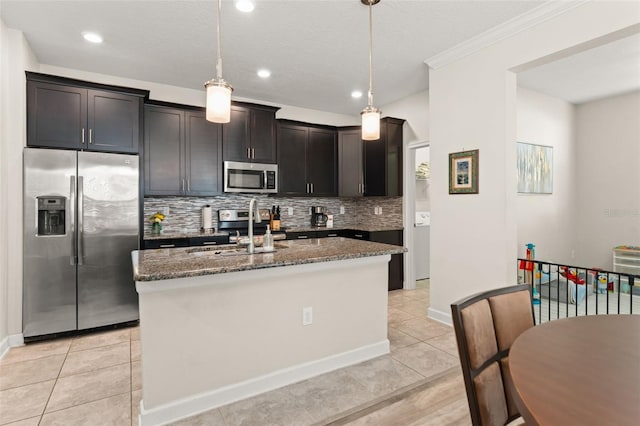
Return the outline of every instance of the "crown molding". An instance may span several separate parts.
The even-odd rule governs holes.
[[[539,6],[532,9],[478,35],[470,39],[456,45],[442,52],[432,56],[424,61],[430,68],[437,69],[477,52],[489,46],[566,12],[583,4],[591,0],[562,1],[552,0],[544,3]]]

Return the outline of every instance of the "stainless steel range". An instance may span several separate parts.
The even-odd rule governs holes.
[[[229,232],[231,243],[238,242],[239,239],[248,235],[248,230],[249,224],[248,220],[249,216],[249,209],[229,209],[218,211],[218,230]],[[253,224],[254,235],[260,238],[265,233],[270,220],[270,216],[269,209],[259,209],[261,222]],[[275,240],[283,240],[286,238],[285,229],[282,228],[278,231],[272,231]]]

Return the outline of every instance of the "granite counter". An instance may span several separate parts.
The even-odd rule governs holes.
[[[134,281],[153,281],[233,272],[341,260],[401,253],[405,251],[403,247],[345,238],[293,240],[275,242],[275,250],[271,252],[249,254],[243,252],[243,248],[234,246],[196,247],[147,250],[133,252]]]

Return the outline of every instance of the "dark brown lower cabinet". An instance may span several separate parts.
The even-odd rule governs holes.
[[[287,232],[285,237],[289,240],[318,238],[333,237],[341,237],[357,239],[394,245],[403,246],[403,230],[375,231],[375,232],[347,229],[341,229],[335,230],[323,229],[325,230],[297,232]],[[404,275],[403,270],[403,254],[393,254],[389,263],[388,286],[389,291],[403,288]]]

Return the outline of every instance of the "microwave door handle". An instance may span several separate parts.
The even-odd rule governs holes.
[[[263,173],[263,187],[261,188],[266,189],[267,187],[267,183],[268,181],[267,176],[268,174],[266,170],[264,170]]]

